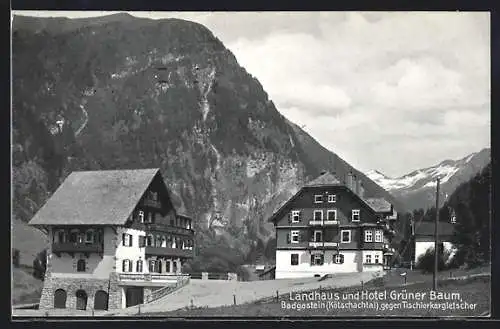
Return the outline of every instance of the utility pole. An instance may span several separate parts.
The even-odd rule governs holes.
[[[437,289],[438,263],[439,255],[438,231],[439,213],[439,190],[440,180],[441,179],[437,178],[436,193],[436,208],[435,229],[435,234],[434,259],[433,284],[433,290],[436,291]]]

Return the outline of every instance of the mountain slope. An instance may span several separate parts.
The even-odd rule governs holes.
[[[72,170],[120,169],[160,167],[177,206],[195,218],[198,265],[213,268],[233,268],[244,261],[246,255],[262,241],[267,241],[274,234],[272,225],[266,219],[306,181],[319,174],[321,170],[334,168],[340,176],[353,169],[344,161],[318,144],[314,139],[280,114],[258,81],[239,66],[235,57],[211,32],[200,24],[176,19],[157,20],[137,19],[129,15],[115,15],[96,19],[74,20],[15,17],[13,24],[13,155],[14,215],[18,223],[27,222]],[[364,180],[367,196],[383,196],[397,204],[396,200],[380,187],[355,170]],[[24,242],[14,241],[15,246]]]
[[[446,160],[434,166],[417,170],[398,178],[391,178],[375,170],[368,172],[367,176],[377,183],[403,202],[408,209],[427,208],[435,205],[435,197],[436,179],[440,177],[440,188],[444,195],[449,195],[461,184],[467,181],[483,169],[491,160],[490,149],[485,148],[479,152],[473,153],[459,160]]]

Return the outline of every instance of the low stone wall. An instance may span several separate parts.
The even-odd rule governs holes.
[[[47,273],[45,278],[40,301],[39,309],[54,309],[54,294],[57,289],[63,289],[66,293],[66,308],[71,309],[76,309],[76,304],[77,298],[75,293],[79,290],[83,290],[87,295],[87,309],[90,310],[94,308],[95,292],[102,290],[108,294],[108,309],[117,309],[121,308],[121,291],[118,286],[117,277],[116,273],[111,274],[109,279],[77,278],[65,278],[59,277],[55,278],[50,275],[50,273]]]

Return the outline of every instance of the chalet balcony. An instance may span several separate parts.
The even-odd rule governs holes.
[[[181,257],[179,258],[192,258],[193,256],[193,250],[189,249],[169,248],[164,247],[160,247],[146,246],[145,249],[145,254],[147,255],[158,256]]]
[[[337,220],[311,220],[310,222],[309,220],[309,225],[314,226],[324,226],[333,225],[337,225],[339,224]]]
[[[161,207],[161,202],[159,201],[149,199],[145,199],[143,202],[143,205],[149,207],[160,209]]]
[[[78,252],[85,253],[99,253],[103,252],[103,243],[80,243],[66,242],[61,243],[52,243],[52,252],[56,254],[63,253],[61,252],[74,253]]]
[[[334,248],[338,246],[338,243],[336,242],[320,242],[310,241],[309,243],[309,247],[316,248],[320,249],[321,248],[325,248],[323,249],[330,248]]]

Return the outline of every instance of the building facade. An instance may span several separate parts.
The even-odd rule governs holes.
[[[413,264],[418,265],[419,259],[429,251],[435,250],[435,222],[422,222],[417,224],[416,224],[414,229],[412,229],[414,236],[414,243]],[[454,230],[453,222],[440,221],[438,227],[438,243],[442,245],[443,251],[449,254],[448,261],[452,259],[456,251],[456,249],[452,242],[451,243]]]
[[[186,279],[182,272],[184,262],[193,257],[194,235],[191,218],[178,213],[171,201],[169,192],[158,169],[120,170],[75,172],[71,173],[53,195],[29,223],[47,231],[47,267],[40,304],[40,309],[63,308],[107,310],[122,308],[143,303],[148,300],[154,291]]]
[[[390,264],[394,249],[390,246],[392,237],[394,236],[393,223],[397,216],[391,204],[380,198],[365,198],[362,182],[356,179],[351,173],[344,184],[333,174],[326,172],[304,186],[276,212],[270,219],[274,224],[276,231],[276,264],[275,279],[322,276],[327,274],[369,271],[381,271]]]

